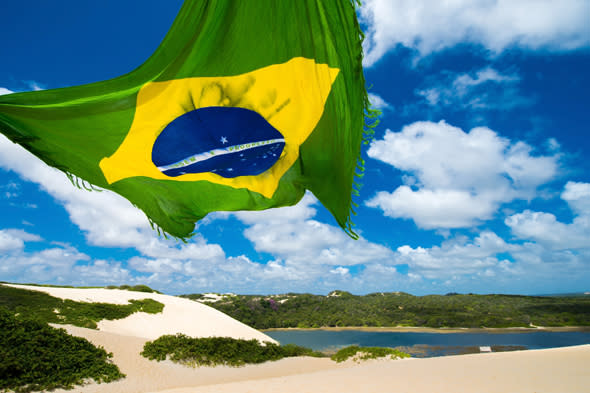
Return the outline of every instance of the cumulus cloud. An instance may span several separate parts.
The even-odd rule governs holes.
[[[25,242],[37,242],[43,239],[37,235],[29,233],[25,231],[18,229],[0,229],[0,252],[8,252],[18,250],[23,250]]]
[[[567,202],[574,212],[580,215],[590,215],[590,183],[577,182],[569,181],[565,186],[563,193],[561,194],[561,198]]]
[[[25,251],[24,243],[30,241],[42,241],[39,236],[19,230],[0,230],[0,248],[4,252],[0,257],[0,275],[3,280],[22,282],[63,282],[69,280],[77,281],[81,278],[76,274],[76,263],[88,261],[89,257],[68,245],[53,245],[40,251],[30,252]],[[6,249],[6,238],[13,240],[8,245],[10,249]]]
[[[0,87],[0,95],[4,95],[13,93],[14,92],[6,88],[2,87]]]
[[[366,202],[367,206],[380,208],[388,217],[413,219],[419,227],[427,229],[438,229],[468,227],[492,218],[501,204],[517,199],[534,199],[536,188],[550,180],[557,174],[558,167],[557,156],[534,156],[532,147],[521,141],[513,142],[486,127],[478,127],[466,132],[442,121],[437,123],[429,122],[416,122],[406,126],[399,132],[386,131],[383,139],[373,141],[368,151],[370,157],[391,165],[406,173],[403,178],[406,183],[392,192],[382,191]]]
[[[453,277],[468,276],[493,275],[505,273],[510,269],[510,262],[498,257],[498,254],[517,250],[517,246],[508,244],[494,233],[489,231],[484,231],[472,240],[462,237],[458,237],[445,241],[439,246],[434,246],[430,248],[402,246],[397,249],[395,261],[401,264],[407,264],[413,273],[429,279],[446,280]]]
[[[567,202],[572,210],[576,215],[571,223],[560,222],[554,214],[550,213],[527,210],[521,213],[511,215],[505,219],[505,223],[516,237],[523,239],[532,240],[552,250],[569,250],[590,249],[590,183],[567,182],[563,192],[560,197]]]
[[[382,111],[391,110],[393,110],[393,106],[382,98],[382,97],[376,94],[372,93],[368,93],[368,97],[372,107]]]
[[[0,251],[5,252],[14,250],[18,250],[24,248],[24,243],[22,239],[18,237],[12,235],[4,230],[0,230]]]
[[[590,278],[588,264],[590,249],[553,249],[542,243],[528,242],[515,244],[506,241],[492,231],[484,230],[472,239],[459,235],[431,247],[413,247],[406,245],[398,248],[389,266],[379,267],[384,275],[393,264],[406,264],[409,272],[402,282],[407,283],[411,280],[423,287],[428,287],[438,291],[479,292],[483,290],[487,292],[513,292],[516,282],[521,291],[531,294],[540,293],[550,293],[558,282],[566,280],[574,286],[584,287]]]
[[[447,72],[440,75],[427,87],[416,90],[415,94],[423,98],[423,103],[438,110],[445,109],[466,109],[478,111],[487,110],[508,110],[523,106],[530,105],[532,101],[521,96],[518,89],[519,75],[502,73],[491,67],[486,67],[477,71],[466,73],[451,73]]]
[[[391,250],[386,247],[368,241],[362,237],[356,241],[347,236],[339,227],[328,225],[312,219],[316,215],[316,210],[312,206],[318,202],[311,193],[307,193],[299,204],[295,206],[256,212],[243,212],[235,213],[236,217],[249,226],[244,232],[245,237],[251,241],[257,251],[269,253],[285,261],[288,266],[292,264],[302,266],[318,265],[327,266],[344,266],[368,263],[386,259],[391,256]]]
[[[583,0],[564,0],[557,2],[550,0],[500,0],[496,1],[480,0],[461,0],[447,1],[425,0],[366,0],[360,9],[361,22],[367,26],[365,45],[365,64],[370,66],[380,59],[385,53],[399,45],[416,50],[421,57],[463,43],[480,45],[493,53],[499,53],[510,47],[517,47],[528,50],[545,49],[555,51],[564,51],[587,47],[590,43],[590,28],[587,20],[590,13],[590,3]]]

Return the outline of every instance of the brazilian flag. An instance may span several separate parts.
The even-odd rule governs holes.
[[[48,164],[65,172],[75,183],[90,184],[119,193],[144,211],[151,223],[173,236],[184,238],[192,233],[196,221],[213,211],[257,210],[296,204],[308,188],[321,201],[345,230],[354,237],[350,226],[351,196],[356,169],[360,168],[360,152],[366,116],[369,112],[362,67],[362,35],[356,17],[355,3],[350,0],[186,0],[169,32],[153,55],[136,70],[115,79],[81,86],[0,96],[0,131],[10,139],[26,148]]]

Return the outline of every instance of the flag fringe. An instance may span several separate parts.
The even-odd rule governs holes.
[[[64,171],[66,175],[74,187],[88,191],[93,192],[102,192],[103,190],[83,179],[68,171]],[[178,241],[181,241],[186,244],[188,243],[187,241],[194,233],[187,237],[178,237],[171,234],[167,232],[154,222],[151,218],[146,215],[146,216],[151,227],[157,233],[159,237],[164,237],[167,241],[170,237]],[[137,205],[132,205],[136,208],[141,210]]]
[[[148,216],[146,214],[146,216],[151,227],[157,233],[159,237],[164,237],[167,241],[170,237],[171,238],[175,239],[176,241],[180,241],[184,243],[185,244],[189,243],[186,241],[196,233],[192,232],[189,236],[185,237],[180,237],[173,235],[169,233],[164,230],[158,225]],[[140,207],[135,206],[138,208]]]
[[[83,189],[87,191],[102,192],[103,190],[83,179],[68,171],[64,170],[63,170],[70,181],[75,187],[79,189]]]
[[[382,113],[379,109],[373,108],[369,99],[365,80],[362,67],[363,53],[362,44],[365,37],[357,18],[355,20],[355,26],[357,30],[359,39],[358,44],[358,48],[359,52],[357,58],[359,63],[360,83],[362,84],[364,92],[363,103],[363,114],[364,120],[362,140],[363,145],[368,145],[373,139],[375,133],[374,129],[378,126],[379,122],[378,118]],[[353,176],[352,189],[351,194],[350,213],[347,218],[343,229],[353,240],[358,240],[359,236],[352,228],[356,226],[352,220],[351,216],[356,216],[356,211],[352,208],[358,208],[359,205],[353,199],[360,197],[360,190],[362,187],[362,183],[359,183],[355,180],[360,179],[364,176],[365,168],[365,162],[362,156],[362,146],[357,155],[356,170]],[[354,9],[355,13],[362,4],[360,0],[351,0],[351,4]]]

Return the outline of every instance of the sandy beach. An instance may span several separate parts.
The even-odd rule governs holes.
[[[42,291],[58,297],[89,301],[107,301],[113,303],[123,303],[130,299],[152,298],[165,304],[164,312],[146,323],[147,314],[138,313],[118,321],[100,322],[98,330],[59,325],[71,334],[83,337],[113,353],[113,360],[127,377],[122,380],[108,384],[91,384],[68,391],[90,393],[229,393],[252,392],[261,393],[280,392],[355,393],[359,392],[434,393],[488,392],[565,393],[590,392],[590,345],[552,349],[440,357],[436,358],[370,361],[358,364],[351,361],[339,364],[325,358],[293,358],[242,367],[191,368],[168,362],[149,361],[139,355],[145,342],[154,338],[153,334],[167,334],[178,331],[195,336],[220,335],[235,337],[264,339],[265,335],[238,322],[204,305],[184,299],[163,295],[115,290],[33,287],[27,289]]]

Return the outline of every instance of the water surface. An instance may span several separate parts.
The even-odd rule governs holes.
[[[590,332],[516,332],[490,333],[472,332],[450,333],[400,332],[383,332],[348,330],[339,331],[329,330],[281,330],[264,332],[268,335],[283,344],[291,343],[311,348],[318,351],[333,352],[343,347],[351,345],[387,347],[397,347],[408,352],[417,357],[428,357],[455,354],[479,352],[481,346],[490,346],[495,351],[522,349],[542,349],[586,344],[590,344]]]

